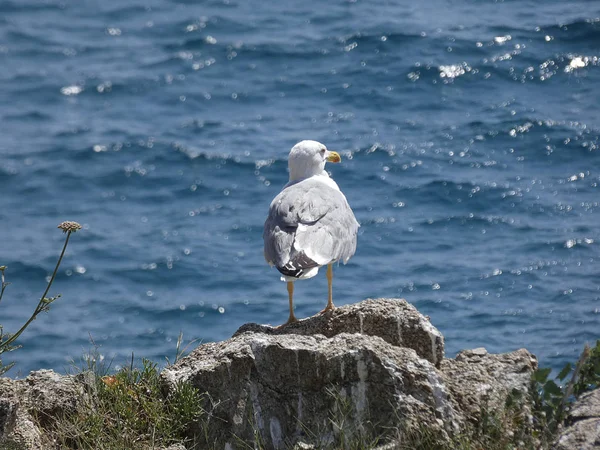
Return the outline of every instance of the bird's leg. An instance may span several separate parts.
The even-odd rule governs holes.
[[[332,296],[332,287],[333,273],[332,264],[329,264],[327,270],[326,277],[327,275],[328,285],[328,301],[327,305],[324,310],[321,311],[321,313],[325,313],[326,312],[331,311],[336,308],[335,307],[333,303]]]
[[[332,296],[332,291],[333,269],[333,265],[329,264],[327,269],[328,291],[328,303],[325,309],[325,311],[333,310],[335,307],[333,303]]]
[[[294,314],[293,309],[293,301],[294,283],[292,282],[287,282],[287,288],[289,299],[289,307],[290,311],[288,320],[284,325],[298,321]]]

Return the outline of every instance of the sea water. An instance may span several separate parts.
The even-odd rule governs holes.
[[[348,264],[334,269],[334,300],[337,306],[377,297],[403,297],[416,306],[445,336],[448,357],[465,348],[485,346],[490,352],[508,352],[525,346],[539,357],[541,365],[557,368],[577,358],[585,342],[600,338],[600,108],[600,10],[594,2],[433,0],[428,2],[334,1],[328,2],[212,0],[138,0],[118,1],[2,0],[0,10],[0,265],[5,263],[8,286],[0,307],[0,323],[12,333],[29,317],[51,274],[65,236],[56,227],[62,220],[78,220],[85,228],[73,236],[50,294],[63,295],[21,335],[19,351],[3,355],[3,362],[17,361],[14,377],[42,367],[65,371],[95,344],[105,359],[121,366],[131,357],[174,358],[178,334],[197,343],[226,339],[244,322],[281,324],[288,317],[287,293],[276,269],[267,267],[262,254],[262,229],[270,201],[287,181],[287,152],[298,140],[315,138],[342,155],[342,164],[326,166],[347,197],[361,225],[357,252]],[[316,278],[296,283],[296,315],[301,318],[315,314],[327,304],[327,284],[323,270]]]

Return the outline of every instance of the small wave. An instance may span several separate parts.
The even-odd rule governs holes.
[[[224,123],[222,121],[208,120],[194,119],[190,119],[182,124],[182,128],[200,129],[204,131],[209,130],[216,130],[223,127]]]
[[[573,43],[583,43],[587,45],[597,47],[596,43],[600,42],[600,18],[593,18],[595,19],[578,20],[562,24],[555,24],[547,26],[543,26],[536,28],[536,32],[544,35],[551,36],[552,38]]]
[[[210,31],[213,27],[219,30],[227,30],[228,35],[243,33],[255,32],[260,24],[255,24],[251,21],[247,20],[234,20],[231,16],[227,17],[216,14],[218,15],[207,16],[203,16],[195,20],[176,21],[172,26],[178,30],[182,30],[191,35],[201,33],[212,33],[216,35],[216,32]]]
[[[60,89],[61,94],[65,95],[66,96],[75,96],[81,93],[84,89],[82,86],[78,85],[67,85],[69,86],[65,86]]]
[[[7,269],[4,274],[7,282],[15,283],[23,281],[39,280],[39,283],[43,283],[46,276],[48,276],[51,270],[49,264],[46,269],[37,263],[29,263],[22,261],[11,261],[5,259],[1,261],[2,265],[6,265]]]
[[[27,111],[25,112],[19,112],[5,115],[4,119],[8,121],[14,120],[15,121],[31,120],[38,121],[49,121],[53,117],[40,111]]]
[[[460,64],[446,65],[442,65],[438,68],[440,72],[440,78],[444,79],[453,79],[470,72],[473,70],[466,62]]]
[[[39,28],[16,28],[12,27],[6,33],[5,40],[12,43],[12,48],[14,52],[22,56],[42,55],[47,58],[50,55],[58,55],[64,57],[66,50],[66,45],[61,39],[61,35],[53,33],[45,33],[43,27]],[[18,42],[19,46],[15,46]]]
[[[389,217],[382,216],[378,217],[372,217],[368,219],[364,220],[361,221],[361,225],[372,225],[391,224],[396,223],[397,220],[396,217]]]
[[[185,39],[182,43],[178,44],[169,44],[165,46],[166,49],[172,51],[179,51],[182,49],[196,51],[203,50],[207,46],[212,46],[217,42],[211,43],[207,42],[207,37],[193,37],[191,38]],[[222,45],[218,46],[221,47]]]
[[[356,46],[379,46],[383,48],[386,45],[395,45],[412,42],[423,38],[420,34],[410,34],[395,32],[376,31],[378,32],[360,32],[354,33],[337,38],[337,40],[343,47],[346,52],[349,45],[356,44]]]
[[[474,214],[473,218],[482,216],[479,212],[487,211],[492,213],[491,217],[505,216],[501,213],[515,212],[515,208],[522,202],[506,199],[507,191],[504,185],[491,182],[490,183],[458,182],[447,180],[435,180],[423,184],[397,189],[394,194],[396,198],[412,198],[412,203],[437,205],[441,207],[456,207]],[[514,192],[517,197],[522,195],[520,188],[516,187],[507,192]]]
[[[504,187],[497,185],[480,185],[470,181],[460,182],[448,180],[433,180],[424,184],[410,188],[411,189],[421,189],[427,191],[440,191],[476,194],[484,190],[500,192],[504,190]]]
[[[243,156],[231,153],[221,153],[208,151],[197,147],[188,145],[178,142],[171,143],[173,149],[193,160],[197,160],[199,162],[219,162],[224,165],[227,164],[232,164],[238,167],[254,168],[259,169],[273,164],[276,160],[268,160],[271,162],[266,162],[262,160],[253,161],[250,155],[243,155]],[[284,161],[282,158],[280,161]]]
[[[574,238],[566,240],[563,244],[564,248],[570,249],[576,246],[588,246],[594,244],[594,239],[586,237],[587,238]]]
[[[326,47],[320,48],[313,46],[303,46],[295,44],[285,44],[264,43],[260,44],[254,44],[244,45],[243,49],[250,57],[264,59],[268,61],[277,60],[310,60],[313,62],[322,58],[330,51]]]
[[[559,254],[564,254],[571,251],[580,252],[588,252],[593,251],[592,246],[594,244],[594,240],[590,238],[573,238],[562,241],[555,240],[547,241],[530,241],[523,246],[523,250],[527,252],[531,252],[550,251]]]
[[[103,20],[109,19],[122,21],[128,18],[134,18],[136,19],[143,15],[147,13],[147,9],[140,5],[126,5],[122,3],[117,3],[119,6],[109,10],[103,12]],[[110,3],[106,5],[112,6]]]
[[[466,61],[461,61],[454,63],[437,65],[432,63],[423,64],[418,62],[412,66],[405,75],[408,80],[414,82],[421,81],[436,82],[440,81],[447,84],[452,82],[459,77],[466,77],[479,75],[480,71],[474,64]]]
[[[598,66],[600,62],[600,57],[595,56],[572,55],[570,54],[566,56],[570,59],[569,64],[564,67],[564,72],[568,73],[572,73],[580,69],[585,68],[589,66]]]
[[[287,167],[287,154],[280,158],[258,159],[254,159],[249,151],[241,155],[230,153],[216,153],[194,147],[178,142],[173,142],[172,146],[175,150],[185,155],[189,158],[195,160],[209,162],[221,162],[222,165],[230,164],[235,167],[246,168],[252,168],[257,171],[264,169],[270,169],[281,170],[282,166]]]
[[[351,158],[355,156],[364,155],[368,155],[375,154],[372,156],[386,155],[391,157],[396,155],[396,144],[387,144],[379,142],[375,142],[367,147],[361,148],[351,151],[346,155]]]
[[[7,13],[24,12],[31,13],[35,11],[60,11],[64,8],[61,8],[60,3],[42,2],[31,2],[7,0],[3,0],[0,4],[0,13]]]
[[[452,216],[434,219],[433,218],[422,221],[418,224],[422,226],[439,227],[445,227],[449,225],[459,224],[460,225],[477,225],[486,226],[497,225],[506,226],[524,232],[536,230],[531,225],[523,224],[513,218],[504,216],[484,215],[467,214],[465,215]]]
[[[531,135],[530,140],[542,135],[550,139],[544,153],[546,156],[563,154],[575,148],[579,148],[581,152],[589,153],[589,151],[594,149],[598,138],[598,131],[582,121],[568,120],[556,120],[549,118],[541,119],[537,117],[522,116],[517,119],[500,121],[484,124],[477,121],[471,122],[467,125],[474,130],[476,141],[491,139],[510,142],[519,139],[524,139]],[[541,149],[532,147],[521,147],[518,152],[539,155]]]

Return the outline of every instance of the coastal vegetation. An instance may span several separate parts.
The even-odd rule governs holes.
[[[98,355],[85,358],[87,364],[80,368],[81,372],[91,371],[94,375],[94,395],[75,411],[56,419],[48,434],[57,449],[114,449],[118,448],[157,449],[180,443],[187,449],[204,449],[197,440],[216,418],[212,414],[216,401],[186,382],[180,383],[174,391],[168,394],[161,387],[160,372],[156,363],[143,358],[136,368],[133,357],[123,368],[111,372],[110,367],[98,363]],[[572,403],[584,393],[597,388],[600,382],[600,340],[592,347],[586,345],[576,364],[567,364],[553,379],[549,368],[538,369],[532,376],[529,395],[514,391],[508,395],[503,410],[482,408],[479,421],[452,436],[428,427],[400,427],[383,436],[371,431],[368,422],[360,433],[344,435],[345,424],[353,413],[351,405],[347,398],[339,397],[334,390],[328,390],[326,395],[335,397],[335,406],[330,412],[331,425],[342,432],[336,436],[336,442],[313,448],[325,449],[368,450],[394,442],[390,449],[424,449],[457,450],[484,449],[488,450],[545,449],[551,448]],[[252,441],[233,438],[237,449],[266,449],[258,428]],[[316,437],[318,430],[305,429],[306,435]],[[183,355],[179,350],[181,338],[178,342],[177,359]]]
[[[71,375],[80,380],[85,376],[85,391],[71,407],[49,416],[47,409],[34,403],[28,405],[28,412],[42,434],[43,448],[70,449],[167,449],[205,449],[209,429],[218,418],[213,414],[218,402],[188,382],[178,383],[175,389],[166,392],[157,363],[142,358],[137,365],[133,356],[123,367],[115,370],[100,357],[99,348],[84,357],[80,366],[74,368]],[[334,398],[334,406],[329,413],[330,426],[339,431],[333,443],[329,441],[321,445],[296,448],[362,450],[378,448],[407,450],[412,449],[468,450],[473,449],[500,450],[525,449],[550,449],[572,404],[584,393],[597,388],[600,380],[600,340],[592,347],[586,346],[577,363],[568,365],[552,379],[549,368],[536,370],[531,379],[531,387],[528,394],[513,390],[507,397],[503,408],[491,408],[483,404],[477,421],[450,435],[441,430],[425,426],[401,425],[383,435],[376,431],[372,423],[366,421],[360,432],[347,428],[354,413],[352,403],[333,389],[327,390],[326,395]],[[255,422],[255,434],[251,440],[230,436],[235,449],[269,449]],[[319,430],[307,428],[303,431],[314,442],[319,442]],[[179,349],[180,338],[175,362],[184,354]],[[27,448],[9,443],[12,450]],[[255,418],[250,414],[244,419],[252,422]]]

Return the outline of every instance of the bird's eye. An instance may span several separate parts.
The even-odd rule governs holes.
[[[326,148],[322,148],[320,151],[321,154],[324,154],[326,150]]]

